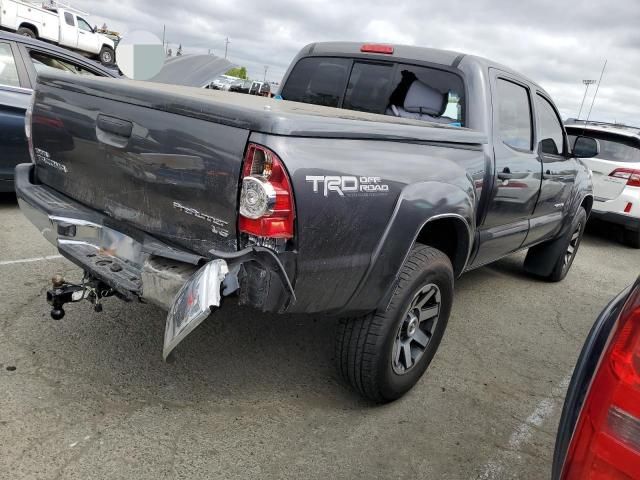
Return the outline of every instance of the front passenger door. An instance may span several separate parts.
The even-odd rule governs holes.
[[[537,124],[537,156],[542,168],[542,181],[540,195],[531,222],[530,231],[525,244],[532,244],[545,238],[553,237],[560,227],[568,207],[567,202],[572,190],[577,170],[577,160],[570,155],[566,135],[559,116],[551,101],[539,92],[535,94],[535,105]]]

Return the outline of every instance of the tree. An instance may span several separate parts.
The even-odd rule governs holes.
[[[246,67],[235,67],[226,72],[226,76],[227,75],[244,79],[248,79],[247,71]]]

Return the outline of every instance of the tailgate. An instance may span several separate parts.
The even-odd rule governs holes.
[[[33,138],[38,180],[83,204],[174,244],[202,254],[213,248],[226,251],[236,250],[236,217],[241,164],[249,130],[124,102],[70,87],[57,88],[55,84],[38,84],[33,114]]]
[[[623,168],[640,169],[640,163],[624,163],[597,158],[582,159],[587,166],[593,172],[593,189],[595,197],[602,200],[611,200],[615,199],[622,193],[625,188],[627,183],[627,179],[611,176],[611,173],[618,168]]]

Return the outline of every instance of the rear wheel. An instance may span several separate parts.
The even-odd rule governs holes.
[[[103,46],[99,54],[99,58],[101,63],[106,66],[110,66],[114,64],[115,58],[114,50],[110,47],[106,46]]]
[[[21,27],[17,30],[17,34],[32,38],[37,38],[37,36],[35,32],[31,29],[27,27]]]
[[[414,386],[426,370],[438,348],[446,327],[453,299],[454,274],[450,260],[443,252],[431,247],[419,245],[412,249],[401,270],[400,277],[388,309],[384,312],[373,313],[357,318],[340,320],[336,341],[336,359],[339,371],[346,381],[367,398],[379,403],[392,401],[400,397]]]
[[[624,235],[624,240],[627,245],[633,248],[640,249],[640,230],[638,231],[629,230],[625,230]]]

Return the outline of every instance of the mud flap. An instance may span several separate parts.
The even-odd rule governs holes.
[[[222,282],[229,271],[226,261],[221,259],[217,259],[208,263],[198,270],[182,287],[178,292],[174,300],[167,316],[164,339],[163,356],[165,361],[174,348],[190,333],[209,316],[213,308],[220,306]]]

